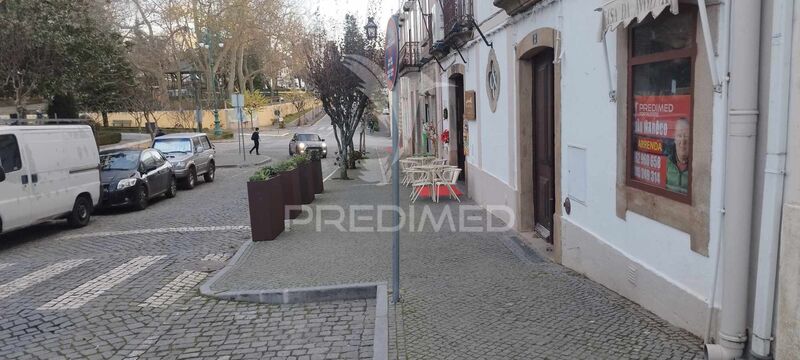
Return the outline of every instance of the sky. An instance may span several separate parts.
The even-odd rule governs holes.
[[[345,14],[350,13],[356,14],[357,18],[366,23],[367,14],[370,0],[302,0],[301,2],[308,11],[308,16],[312,16],[318,9],[320,15],[324,18],[328,28],[337,35],[341,34],[341,29]],[[381,33],[385,31],[386,25],[391,14],[397,10],[399,2],[398,0],[376,0],[380,4],[375,21]]]

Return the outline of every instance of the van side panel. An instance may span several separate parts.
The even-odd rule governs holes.
[[[20,136],[26,158],[30,159],[29,164],[34,198],[31,205],[32,219],[37,222],[63,216],[70,212],[78,195],[85,193],[90,194],[93,203],[98,204],[100,196],[99,156],[93,133],[88,126],[72,126],[66,127],[46,126],[22,130]]]
[[[6,179],[0,185],[0,220],[2,223],[0,225],[2,232],[29,225],[31,220],[31,206],[33,194],[31,183],[24,184],[25,181],[29,181],[28,161],[22,148],[22,144],[16,133],[0,130],[0,135],[8,135],[15,136],[20,153],[22,163],[22,167],[16,170],[6,169]]]

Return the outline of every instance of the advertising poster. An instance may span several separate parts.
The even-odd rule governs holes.
[[[632,180],[654,187],[680,194],[688,194],[689,186],[691,138],[691,95],[673,95],[671,96],[634,96],[634,120],[632,128],[633,133],[631,138],[633,143],[632,164]]]

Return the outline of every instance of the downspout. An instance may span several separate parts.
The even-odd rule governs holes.
[[[790,90],[793,20],[795,0],[776,0],[773,2],[770,70],[769,119],[767,126],[767,137],[762,209],[760,231],[753,323],[750,352],[756,358],[767,358],[770,354],[773,332],[774,305],[776,292],[776,283],[784,185],[785,179]]]
[[[728,103],[728,120],[724,198],[726,207],[722,264],[722,295],[718,344],[707,344],[705,349],[707,360],[731,360],[739,357],[743,354],[747,338],[746,322],[747,318],[748,280],[751,236],[757,125],[758,119],[758,82],[761,1],[731,0],[731,20],[728,30],[732,32],[730,48],[730,81]]]

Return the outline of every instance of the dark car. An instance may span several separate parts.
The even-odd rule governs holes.
[[[177,194],[176,178],[171,165],[160,151],[153,149],[138,150],[132,149],[104,151],[100,153],[101,181],[103,191],[101,207],[130,206],[137,210],[141,210],[147,207],[150,199],[163,195],[170,199]]]

